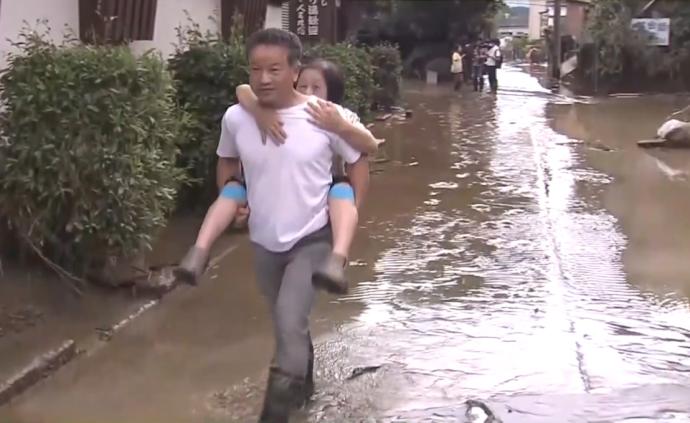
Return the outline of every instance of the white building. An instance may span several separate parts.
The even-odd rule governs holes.
[[[547,0],[532,0],[530,7],[528,23],[528,36],[530,40],[537,40],[542,38],[542,15],[547,9]]]
[[[80,27],[80,0],[0,0],[0,65],[4,66],[7,59],[7,53],[13,50],[10,40],[16,40],[19,33],[27,23],[34,28],[45,28],[35,24],[46,19],[50,28],[49,37],[55,41],[60,41],[68,29],[79,35]],[[155,7],[155,17],[151,39],[134,40],[129,44],[134,51],[140,53],[153,48],[158,50],[166,57],[173,53],[177,39],[176,28],[187,23],[189,18],[201,25],[202,30],[220,31],[222,0],[119,0],[121,4],[139,5],[148,2]],[[284,7],[268,4],[266,8],[265,27],[282,27],[285,21]]]

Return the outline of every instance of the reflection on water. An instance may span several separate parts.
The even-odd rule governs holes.
[[[669,295],[663,298],[642,293],[627,282],[621,258],[626,241],[616,220],[600,204],[599,195],[611,178],[588,167],[572,141],[549,128],[543,109],[551,97],[527,74],[511,70],[503,73],[503,91],[498,97],[465,95],[461,98],[440,97],[436,103],[422,90],[411,95],[410,102],[424,104],[408,131],[423,127],[419,121],[439,122],[435,130],[429,123],[423,134],[428,146],[451,158],[448,168],[422,161],[419,166],[436,180],[429,185],[428,198],[420,202],[408,227],[391,228],[385,235],[395,242],[375,264],[375,279],[360,283],[345,300],[365,303],[365,310],[320,352],[329,355],[320,372],[328,383],[311,409],[311,421],[373,417],[394,421],[466,421],[464,402],[471,397],[492,403],[505,421],[655,421],[690,421],[690,366],[690,316],[686,297]],[[339,386],[332,381],[346,376],[342,369],[374,364],[384,366],[376,373]]]

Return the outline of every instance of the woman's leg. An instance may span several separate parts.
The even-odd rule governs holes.
[[[333,254],[339,256],[344,260],[348,256],[358,223],[358,212],[354,202],[354,192],[350,184],[342,182],[333,186],[329,195],[329,212],[333,234]]]
[[[318,268],[314,275],[314,284],[318,287],[333,293],[346,293],[348,288],[344,270],[347,263],[347,259],[358,223],[358,213],[355,203],[354,192],[349,183],[341,182],[333,185],[329,194],[329,212],[333,237],[333,247],[331,255],[322,266]]]
[[[240,183],[232,181],[228,183],[222,190],[220,195],[208,210],[198,234],[195,244],[188,252],[174,272],[176,277],[180,280],[195,285],[207,265],[210,249],[217,239],[232,222],[236,215],[239,207],[246,205],[246,190]]]

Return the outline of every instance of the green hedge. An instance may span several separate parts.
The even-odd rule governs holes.
[[[202,34],[196,24],[192,23],[188,26],[178,29],[181,42],[175,54],[169,61],[169,68],[172,74],[176,88],[178,104],[191,116],[190,123],[185,130],[189,141],[182,147],[181,165],[187,168],[191,184],[182,194],[182,202],[185,206],[202,204],[206,206],[208,201],[217,194],[215,187],[215,166],[217,158],[215,153],[220,134],[220,121],[228,106],[236,102],[235,89],[238,84],[248,83],[248,67],[243,40],[238,37],[226,42],[219,35],[211,33]]]
[[[19,53],[9,56],[9,65],[0,78],[0,99],[5,107],[0,112],[0,214],[6,218],[18,238],[49,259],[81,276],[101,266],[109,257],[127,257],[149,246],[158,228],[166,224],[168,214],[174,206],[177,189],[185,174],[175,165],[184,117],[175,107],[172,85],[163,60],[149,53],[137,58],[125,47],[92,47],[75,44],[57,46],[47,42],[35,33],[23,33]]]
[[[389,109],[400,101],[400,89],[402,70],[402,63],[399,48],[395,45],[384,43],[375,46],[370,49],[373,77],[376,88],[373,99],[375,105],[385,109]]]

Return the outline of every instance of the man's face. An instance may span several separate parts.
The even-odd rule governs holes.
[[[294,89],[294,84],[296,80],[298,70],[296,65],[290,65],[288,58],[289,53],[287,49],[281,46],[267,45],[257,45],[250,53],[249,59],[250,65],[250,86],[258,98],[260,104],[269,107],[280,107],[288,101]]]

